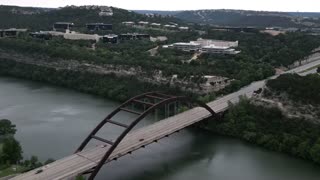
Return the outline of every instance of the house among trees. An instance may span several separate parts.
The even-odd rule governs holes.
[[[126,34],[120,34],[119,36],[119,40],[150,40],[150,35],[148,34],[144,34],[132,33],[128,33]]]
[[[0,37],[10,37],[8,38],[12,37],[10,38],[14,37],[17,37],[19,34],[27,32],[27,29],[21,29],[11,28],[9,29],[5,29],[1,30],[0,28]]]
[[[86,25],[86,26],[89,31],[93,31],[106,30],[111,30],[113,29],[113,25],[112,24],[96,23],[89,23],[87,24]]]
[[[66,22],[56,22],[55,24],[54,22],[53,29],[55,31],[61,31],[65,32],[67,30],[71,30],[74,25],[74,23]]]
[[[106,43],[117,44],[119,40],[119,39],[118,35],[110,34],[111,35],[107,35],[103,36],[103,42]]]
[[[149,22],[141,21],[137,23],[141,26],[146,27],[149,25]]]
[[[164,24],[164,28],[169,29],[176,29],[178,27],[175,25],[166,24],[165,26]]]
[[[189,31],[189,27],[179,27],[179,30],[182,31]]]
[[[161,24],[159,23],[151,23],[150,26],[154,28],[160,28],[161,26]]]
[[[122,24],[127,26],[131,27],[135,25],[135,22],[129,21],[125,22],[122,22]]]

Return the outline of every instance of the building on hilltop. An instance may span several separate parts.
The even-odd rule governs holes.
[[[99,41],[101,38],[102,37],[96,34],[85,34],[73,32],[69,33],[64,33],[63,35],[64,39],[73,40],[86,40],[99,42]]]
[[[87,24],[86,25],[86,26],[89,31],[93,31],[106,30],[111,30],[113,29],[113,25],[112,24],[96,23],[89,23]]]
[[[135,25],[135,22],[129,21],[125,22],[122,22],[122,24],[127,26],[131,27]]]
[[[173,25],[167,24],[163,26],[165,27],[163,28],[170,29],[177,29],[177,25]]]
[[[97,34],[88,34],[80,33],[73,31],[66,30],[66,32],[54,31],[43,31],[41,32],[46,33],[52,35],[54,37],[63,37],[64,39],[71,40],[83,40],[94,41],[99,42],[102,37]]]
[[[125,41],[126,40],[150,40],[150,35],[148,34],[144,34],[132,33],[128,33],[126,34],[120,34],[119,36],[119,40]]]
[[[145,27],[149,25],[149,22],[144,21],[140,21],[139,20],[138,25]]]
[[[55,31],[61,31],[65,32],[67,30],[71,30],[74,25],[74,23],[66,22],[56,22],[55,24],[54,22],[53,29]]]
[[[201,48],[201,52],[203,53],[216,54],[225,54],[234,55],[240,53],[240,51],[236,51],[236,50],[229,47],[224,47],[212,45],[208,45],[210,46],[205,46]]]
[[[179,27],[179,30],[182,31],[189,31],[189,27]]]
[[[119,39],[118,35],[110,34],[111,35],[107,35],[103,36],[103,42],[106,43],[117,44],[119,40]]]
[[[148,34],[135,34],[135,39],[140,40],[150,40],[150,35]]]
[[[171,45],[166,45],[162,47],[165,48],[172,48],[184,51],[191,52],[197,52],[215,54],[228,54],[232,55],[240,53],[240,51],[236,51],[233,47],[238,47],[239,43],[238,41],[223,41],[219,40],[201,39],[201,38],[196,41],[191,41],[188,43],[183,42],[175,43]]]
[[[10,38],[17,37],[19,34],[27,32],[27,29],[21,29],[12,28],[8,29],[3,29],[1,30],[0,28],[0,37],[6,37]]]
[[[173,44],[173,48],[184,51],[191,52],[199,51],[201,49],[201,45],[198,43],[191,42],[189,43],[185,43],[181,42],[179,43],[175,43]]]
[[[154,28],[160,28],[161,26],[161,24],[159,23],[151,23],[150,26]]]
[[[226,41],[218,40],[204,39],[200,38],[198,39],[196,40],[198,41],[192,41],[190,42],[198,43],[202,46],[209,46],[214,45],[220,47],[237,47],[239,46],[239,42],[237,41]]]

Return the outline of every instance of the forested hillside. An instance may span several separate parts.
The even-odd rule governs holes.
[[[278,95],[283,94],[285,93],[291,100],[301,102],[305,104],[307,104],[320,105],[320,76],[317,74],[310,75],[306,76],[300,76],[297,74],[284,74],[286,75],[281,75],[281,76],[274,80],[270,80],[267,82],[267,86],[274,94]]]
[[[52,28],[53,23],[58,22],[73,22],[75,26],[79,28],[87,23],[93,23],[97,22],[104,23],[112,23],[116,29],[120,26],[122,21],[147,21],[160,23],[179,22],[181,21],[173,17],[162,17],[160,16],[150,17],[130,11],[122,9],[112,7],[113,12],[113,16],[99,16],[99,12],[101,11],[101,7],[95,6],[88,6],[76,7],[70,6],[62,8],[56,9],[27,8],[18,7],[10,6],[0,6],[0,28],[9,28],[13,27],[20,28],[28,28],[32,30],[48,30]]]
[[[198,10],[196,11],[183,11],[179,13],[175,14],[175,17],[188,21],[196,23],[203,23],[216,25],[231,26],[239,26],[243,27],[245,26],[266,27],[275,26],[286,27],[290,27],[301,26],[292,20],[294,20],[291,15],[287,13],[269,12],[250,11],[236,10]]]

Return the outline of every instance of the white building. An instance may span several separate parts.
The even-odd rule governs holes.
[[[161,24],[159,23],[151,23],[150,26],[156,28],[160,28],[161,26]]]
[[[240,53],[240,51],[236,51],[235,49],[228,47],[223,47],[212,45],[208,46],[206,46],[202,47],[200,51],[203,53],[218,54],[227,54],[234,55]]]
[[[179,27],[179,30],[184,31],[188,31],[189,29],[189,27]]]
[[[46,33],[51,35],[54,36],[59,36],[65,38],[63,39],[74,40],[90,40],[98,42],[98,41],[103,37],[96,34],[86,34],[78,33],[74,31],[70,31],[68,30],[65,32],[49,31],[41,31],[42,33]]]
[[[149,24],[150,23],[145,21],[141,21],[137,23],[141,26],[148,26]]]
[[[164,25],[164,28],[171,29],[176,29],[178,27],[176,25],[172,25],[166,24],[168,25]]]
[[[173,48],[178,49],[184,51],[189,51],[187,52],[195,51],[199,51],[201,49],[201,45],[199,43],[189,42],[191,43],[186,43],[180,42],[182,43],[175,43],[173,44]]]
[[[66,39],[73,40],[90,40],[98,42],[101,38],[102,37],[96,34],[84,34],[72,32],[73,33],[66,33],[62,36]]]
[[[201,39],[201,38],[196,41],[191,41],[188,43],[181,42],[179,43],[175,43],[171,45],[166,45],[162,47],[165,48],[173,48],[178,49],[184,51],[192,52],[197,51],[204,53],[219,54],[228,54],[232,55],[240,53],[240,51],[236,51],[233,47],[238,47],[239,43],[238,41],[225,41],[217,40]]]
[[[134,26],[135,24],[135,22],[129,21],[125,22],[122,22],[123,25],[130,26]]]
[[[226,41],[218,40],[204,39],[200,38],[198,39],[196,40],[198,41],[192,41],[192,42],[201,44],[201,46],[209,46],[213,45],[219,47],[237,47],[239,46],[239,42],[237,41]]]

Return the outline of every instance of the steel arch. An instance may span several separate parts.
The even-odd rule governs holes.
[[[122,104],[112,112],[104,119],[100,122],[82,143],[79,147],[75,153],[81,152],[92,139],[96,139],[111,145],[111,146],[107,151],[96,167],[91,171],[90,170],[91,176],[90,174],[89,180],[93,180],[98,173],[101,168],[106,162],[112,153],[121,142],[128,133],[142,120],[149,114],[154,110],[164,105],[177,101],[181,102],[194,103],[204,108],[208,111],[215,117],[216,113],[206,104],[199,101],[193,100],[190,98],[182,96],[172,96],[157,92],[148,92],[150,93],[145,93],[134,97]],[[117,138],[114,142],[95,136],[102,127],[108,123],[120,126],[126,128]],[[110,120],[120,111],[124,111],[135,114],[140,115],[129,125],[127,125]],[[138,103],[149,106],[144,112],[140,113],[129,109],[125,109],[125,107],[133,103]],[[145,98],[156,100],[160,100],[156,103],[150,103],[140,99]]]

